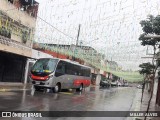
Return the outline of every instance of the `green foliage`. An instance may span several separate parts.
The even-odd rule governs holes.
[[[22,42],[25,43],[26,43],[28,39],[28,35],[29,36],[27,31],[22,31]]]
[[[1,26],[3,27],[0,27],[0,35],[5,36],[3,37],[11,38],[11,31],[10,30],[5,28],[6,27]]]
[[[148,16],[147,20],[144,20],[140,21],[141,26],[143,31],[147,34],[149,33],[152,34],[154,32],[153,27],[153,21],[154,17],[151,15],[149,16]]]
[[[155,46],[160,40],[160,38],[145,38],[146,35],[160,35],[160,15],[158,15],[155,17],[151,15],[149,16],[147,16],[149,17],[145,20],[140,21],[141,26],[143,31],[143,34],[140,35],[139,40],[140,40],[142,45],[144,46],[146,45],[150,45]]]
[[[140,72],[139,73],[144,75],[145,73],[147,75],[152,74],[155,68],[154,64],[153,66],[150,62],[146,63],[143,63],[138,66],[142,69],[138,71]]]
[[[158,35],[160,35],[160,15],[159,15],[155,17],[153,24],[154,33]]]

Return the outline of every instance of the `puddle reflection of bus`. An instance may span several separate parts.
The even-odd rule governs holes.
[[[78,91],[82,91],[82,89],[89,86],[91,82],[91,71],[90,67],[85,66],[72,61],[59,59],[47,58],[42,58],[44,59],[39,59],[34,65],[31,71],[30,78],[35,89],[38,90],[42,89],[43,88],[47,88],[51,89],[55,92],[60,92],[62,88],[63,89],[75,89]]]

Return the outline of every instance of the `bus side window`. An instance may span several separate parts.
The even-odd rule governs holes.
[[[79,66],[77,65],[73,65],[74,76],[75,75],[79,75],[80,71],[79,70]]]
[[[60,61],[57,66],[56,73],[55,75],[58,76],[65,74],[65,64],[61,61]]]
[[[66,74],[73,75],[74,75],[74,72],[73,67],[71,63],[66,63]]]
[[[81,76],[81,70],[79,73],[79,76]]]
[[[85,67],[81,67],[81,71],[83,76],[87,77],[91,77],[90,76],[91,72],[90,74],[90,69]]]
[[[86,71],[87,74],[86,75],[87,77],[91,77],[91,72],[89,68],[87,68]]]

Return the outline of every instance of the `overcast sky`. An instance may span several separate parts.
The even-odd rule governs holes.
[[[140,33],[142,33],[140,23],[139,25],[140,20],[146,19],[147,15],[150,14],[157,15],[160,8],[160,1],[158,0],[98,0],[35,0],[40,3],[38,16],[40,17],[55,27],[52,27],[44,22],[38,18],[37,21],[37,25],[36,40],[40,42],[45,42],[57,44],[76,44],[76,38],[79,24],[81,24],[81,28],[80,32],[79,41],[84,45],[90,46],[94,48],[100,52],[105,54],[108,60],[112,60],[117,62],[121,66],[125,69],[131,69],[135,70],[139,69],[138,65],[143,62],[149,61],[149,59],[140,58],[146,56],[146,51],[147,47],[141,46],[138,40]],[[152,48],[149,46],[149,53],[152,53]]]

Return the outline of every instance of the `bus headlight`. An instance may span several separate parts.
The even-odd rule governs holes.
[[[48,76],[49,77],[45,80],[48,80],[54,77],[52,76],[54,75],[52,75]]]

